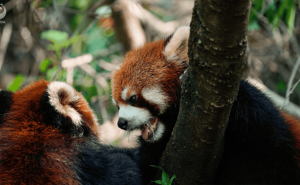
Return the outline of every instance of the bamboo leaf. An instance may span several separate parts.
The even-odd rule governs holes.
[[[9,84],[7,87],[7,91],[8,90],[15,92],[20,88],[22,83],[23,77],[23,75],[22,74],[18,74]]]
[[[295,2],[291,0],[287,0],[288,2],[288,7],[289,5],[288,9],[286,19],[287,26],[290,33],[293,34],[293,30],[295,19]]]

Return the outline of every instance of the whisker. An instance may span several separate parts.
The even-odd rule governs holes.
[[[147,123],[148,127],[149,126],[153,133],[153,138],[155,134],[151,124]]]

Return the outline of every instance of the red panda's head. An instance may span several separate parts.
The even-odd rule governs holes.
[[[179,78],[180,76],[188,66],[188,58],[187,53],[188,49],[189,27],[187,26],[177,28],[176,32],[167,39],[145,44],[143,47],[131,51],[126,54],[123,64],[114,73],[112,79],[112,97],[114,103],[119,109],[119,117],[118,126],[123,129],[127,130],[142,129],[142,137],[147,141],[156,141],[160,139],[165,129],[165,122],[160,119],[174,103],[176,103],[178,99],[177,94],[180,87]]]
[[[54,82],[38,81],[20,90],[15,93],[4,90],[0,91],[0,183],[11,184],[77,184],[77,176],[75,172],[72,168],[78,152],[77,144],[89,140],[90,136],[94,135],[98,136],[98,124],[93,112],[86,101],[81,94],[68,84],[61,82]]]
[[[70,135],[81,135],[87,131],[86,126],[93,134],[97,135],[98,124],[95,115],[82,95],[69,85],[63,82],[53,82],[39,81],[14,93],[9,91],[4,90],[0,91],[0,123],[8,125],[12,125],[15,127],[26,128],[29,124],[48,125]]]

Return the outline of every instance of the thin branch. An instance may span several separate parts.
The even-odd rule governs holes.
[[[130,6],[131,11],[135,17],[137,17],[148,32],[155,33],[157,38],[165,38],[174,32],[175,29],[183,25],[187,25],[190,23],[191,19],[191,15],[187,16],[184,17],[178,20],[166,22],[163,21],[154,16],[152,13],[145,9],[140,5],[136,3],[132,2],[131,2],[129,8]]]
[[[291,93],[291,87],[297,71],[300,65],[300,56],[299,56],[295,65],[292,72],[288,83],[286,95],[286,99],[285,101],[280,108],[281,110],[282,108],[286,103],[287,101],[287,103],[289,102],[289,98]]]
[[[140,47],[146,43],[146,38],[142,27],[140,23],[139,19],[135,14],[135,10],[131,8],[133,7],[131,6],[135,6],[136,3],[131,1],[125,0],[120,0],[119,3],[118,3],[113,6],[111,6],[112,12],[112,17],[114,20],[115,24],[114,29],[119,41],[122,43],[124,52]]]
[[[299,83],[300,81],[300,79],[292,86],[290,94],[291,92],[291,95]]]
[[[283,97],[272,91],[265,86],[265,85],[258,81],[252,78],[247,78],[247,81],[258,88],[270,98],[277,107],[281,107],[285,102],[286,98]],[[283,110],[295,116],[298,116],[299,118],[300,112],[300,107],[290,102],[289,102],[285,104],[286,105],[282,107],[282,111]],[[300,78],[299,80],[298,83],[300,80]]]
[[[65,18],[62,14],[62,13],[64,10],[65,4],[63,7],[59,7],[59,6],[56,0],[53,1],[53,6],[56,13],[56,15],[54,14],[57,18],[58,19],[60,19],[60,21],[66,31],[69,33],[71,32],[70,27],[67,26],[69,25],[65,23],[67,22]]]
[[[12,32],[12,25],[13,24],[10,23],[6,24],[3,30],[3,31],[0,44],[0,70],[1,72],[2,65],[3,65],[6,52],[9,42]]]

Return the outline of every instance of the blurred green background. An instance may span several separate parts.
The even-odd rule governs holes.
[[[0,88],[15,91],[39,79],[67,81],[73,85],[77,91],[81,92],[95,112],[100,120],[111,120],[117,111],[111,101],[110,78],[114,68],[120,64],[125,53],[124,48],[115,33],[115,22],[112,16],[112,8],[119,1],[79,0],[28,0],[23,2],[11,1],[0,1],[7,8],[7,14],[0,25],[1,40],[0,45]],[[252,0],[252,8],[249,20],[249,70],[247,74],[261,80],[273,91],[285,97],[288,79],[299,56],[300,51],[298,46],[300,39],[300,19],[299,8],[300,0]],[[176,21],[186,14],[172,11],[179,1],[171,0],[137,1],[126,0],[136,3],[164,22]],[[69,58],[75,58],[86,54],[91,54],[86,56],[92,56],[92,60],[87,64],[83,64],[67,68],[63,67],[62,62]],[[300,85],[298,84],[290,98],[295,104],[300,105]],[[293,85],[300,77],[298,69]],[[147,41],[152,41],[154,37],[147,37]],[[186,10],[191,16],[192,8]],[[9,35],[8,43],[3,39]],[[145,32],[147,34],[147,28],[143,27]]]

